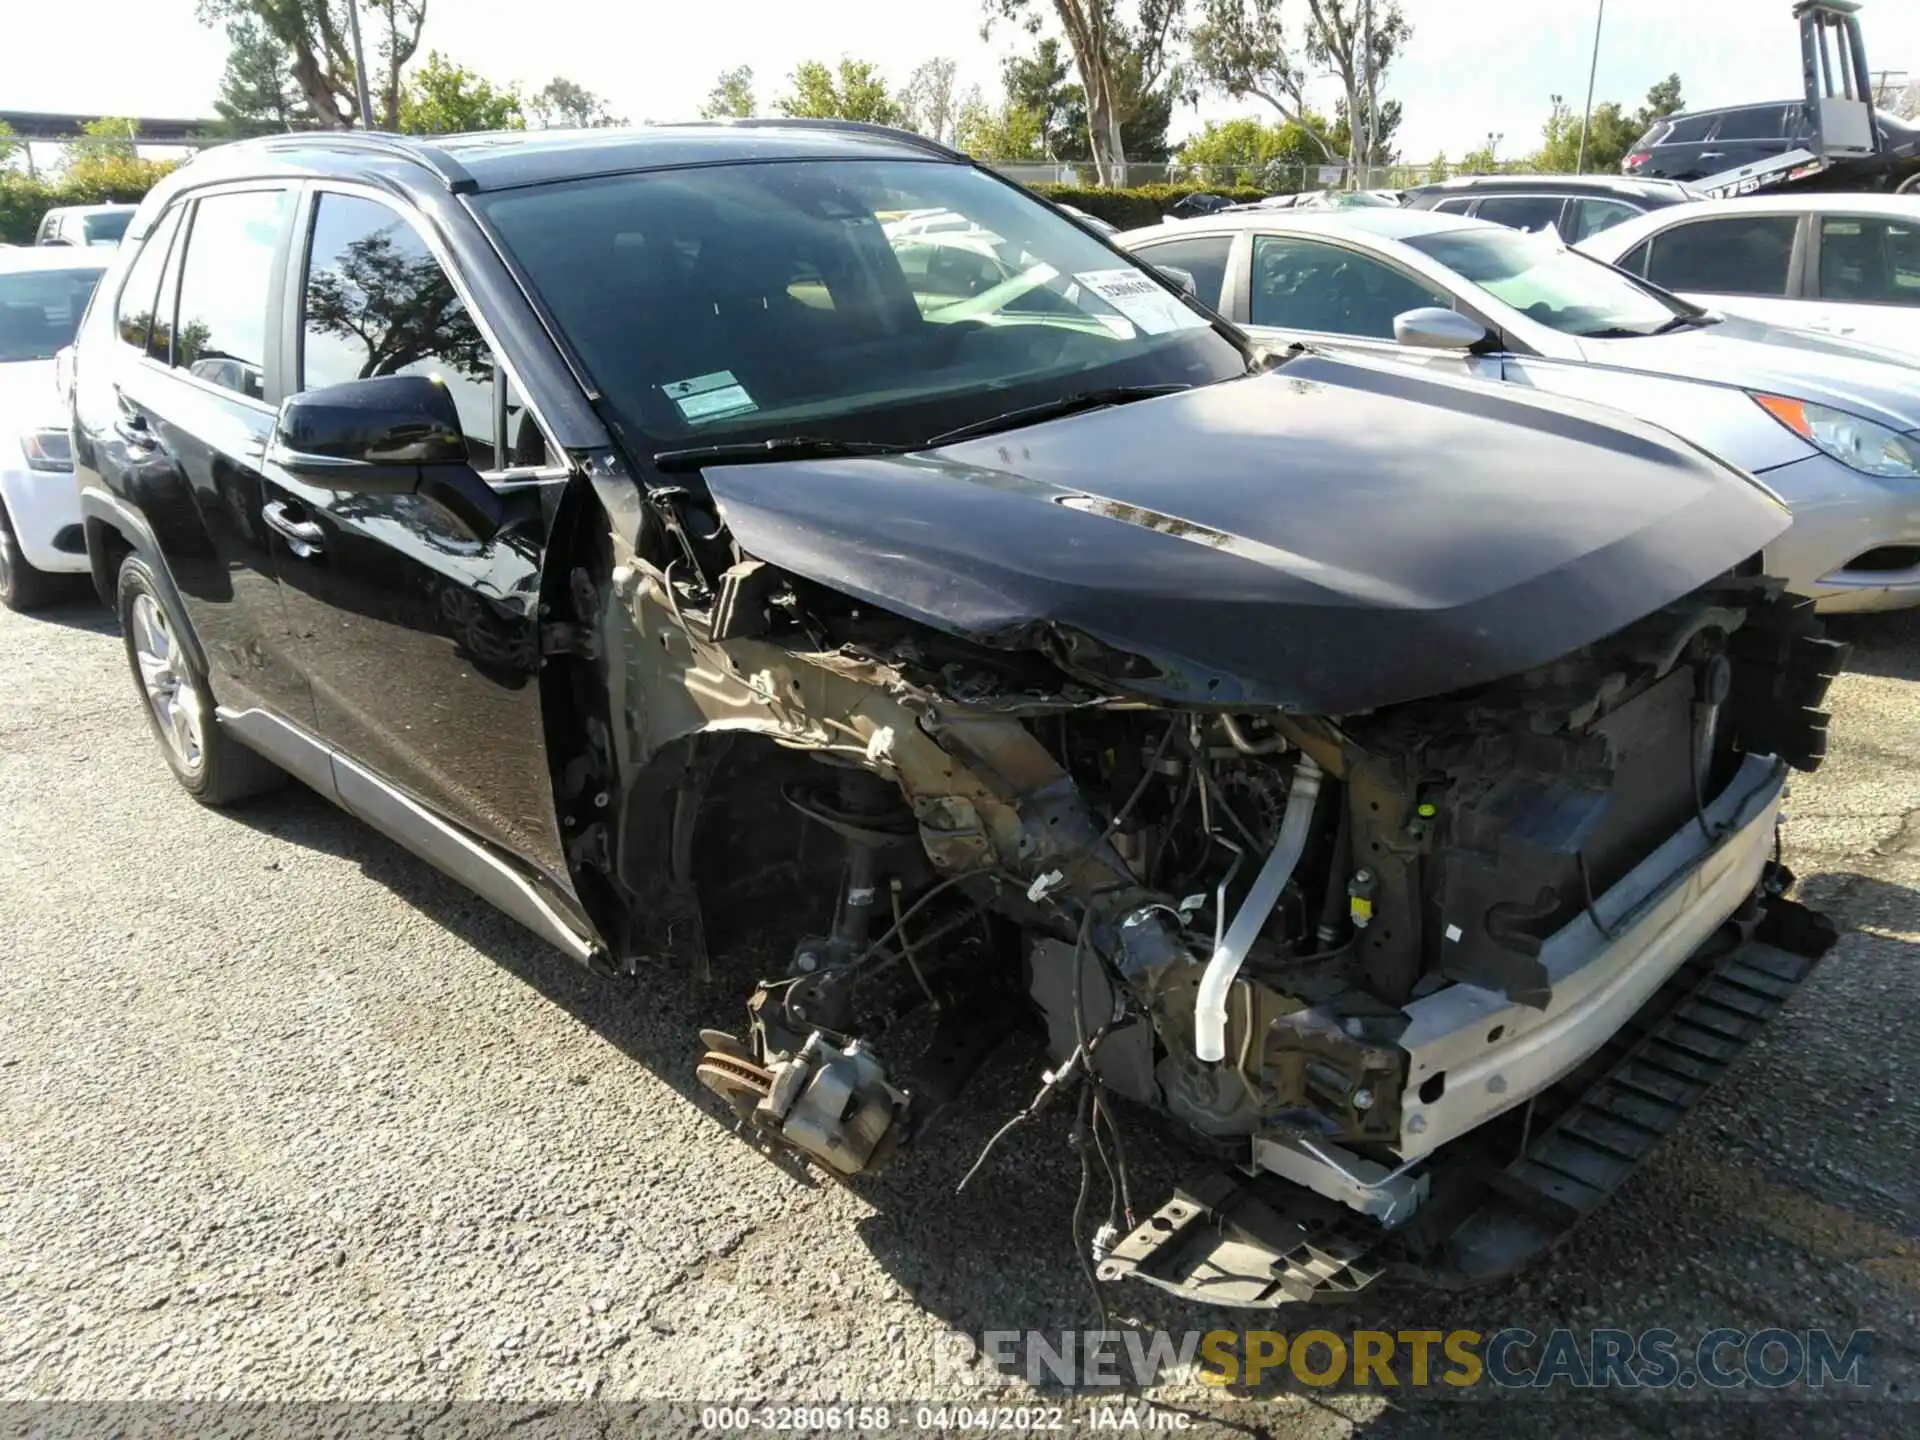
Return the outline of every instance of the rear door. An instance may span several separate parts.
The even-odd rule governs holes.
[[[1661,230],[1621,259],[1621,266],[1701,305],[1786,326],[1803,327],[1810,317],[1810,307],[1801,299],[1800,282],[1806,244],[1804,217],[1789,213],[1742,212],[1681,223]]]
[[[539,697],[538,593],[548,525],[567,475],[467,301],[426,224],[378,193],[322,183],[308,191],[286,283],[291,387],[303,390],[382,375],[431,374],[447,383],[469,441],[475,504],[420,493],[389,495],[336,491],[268,464],[267,505],[295,648],[313,688],[318,736],[380,780],[558,878],[567,874],[558,846]]]
[[[105,485],[131,503],[150,525],[206,659],[213,690],[227,709],[262,707],[309,725],[312,711],[305,682],[288,658],[284,615],[261,521],[262,464],[281,381],[274,358],[272,315],[290,235],[295,196],[287,186],[267,183],[205,192],[178,203],[162,216],[131,268],[116,303],[119,341],[109,366],[111,395],[96,395],[83,416]]]
[[[1243,252],[1247,243],[1244,231],[1239,233],[1185,234],[1136,246],[1133,252],[1151,264],[1183,271],[1194,278],[1196,299],[1222,314],[1228,313],[1230,275],[1233,271],[1233,258],[1237,245]]]
[[[1807,269],[1812,281],[1806,324],[1811,328],[1920,354],[1920,205],[1912,216],[1847,214],[1815,216],[1812,255]]]
[[[1717,111],[1672,117],[1662,122],[1658,139],[1646,149],[1650,159],[1632,172],[1639,176],[1687,181],[1729,166],[1719,165],[1717,157],[1711,160],[1703,158],[1703,152],[1709,150],[1708,137],[1719,117]]]
[[[1698,158],[1701,176],[1709,175],[1770,159],[1785,152],[1792,139],[1792,126],[1802,108],[1796,103],[1777,102],[1769,104],[1734,108],[1720,113]]]
[[[1247,252],[1245,285],[1232,317],[1262,339],[1285,342],[1298,340],[1451,373],[1499,379],[1501,374],[1497,358],[1401,346],[1394,338],[1394,317],[1408,310],[1429,307],[1466,310],[1448,292],[1370,252],[1317,237],[1256,234]]]

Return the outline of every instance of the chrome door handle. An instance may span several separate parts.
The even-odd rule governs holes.
[[[139,459],[151,454],[157,447],[157,442],[145,419],[135,414],[122,414],[112,424],[113,433],[121,441],[131,458]]]
[[[285,503],[277,500],[270,500],[263,504],[261,514],[267,526],[285,538],[292,553],[298,558],[308,558],[321,552],[324,533],[318,522],[297,520],[291,516]]]

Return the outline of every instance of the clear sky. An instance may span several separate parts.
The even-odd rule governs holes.
[[[634,120],[691,117],[721,68],[751,64],[765,110],[798,60],[847,54],[876,61],[897,84],[923,59],[944,54],[958,61],[962,78],[996,94],[999,62],[1018,38],[1003,26],[982,41],[980,0],[705,0],[678,4],[599,0],[430,0],[424,43],[500,82],[536,88],[557,73],[581,82]],[[1423,162],[1440,149],[1457,158],[1495,132],[1505,156],[1534,149],[1553,92],[1579,108],[1585,93],[1597,0],[1403,0],[1415,37],[1389,76],[1389,91],[1406,105],[1400,143],[1404,158]],[[222,34],[196,24],[192,0],[9,0],[0,70],[0,107],[176,116],[209,114],[226,53]],[[1637,105],[1652,82],[1677,69],[1692,107],[1789,96],[1800,92],[1797,33],[1787,0],[1608,0],[1595,97]],[[1920,0],[1866,0],[1862,14],[1871,66],[1920,74]],[[1207,118],[1249,109],[1213,97],[1175,117],[1176,136]]]

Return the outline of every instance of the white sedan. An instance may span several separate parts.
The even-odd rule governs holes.
[[[55,576],[87,572],[88,562],[71,459],[65,406],[55,387],[55,353],[70,343],[101,275],[113,259],[113,249],[59,247],[0,248],[0,602],[15,610],[27,610],[56,597],[63,588]]]
[[[1920,361],[1920,195],[1812,193],[1711,200],[1653,211],[1581,241],[1578,248],[1700,304],[1777,324],[1812,329],[1898,349]]]
[[[1199,298],[1262,339],[1345,349],[1473,379],[1518,384],[1603,404],[1653,422],[1756,475],[1793,508],[1796,523],[1766,555],[1767,569],[1826,610],[1879,610],[1920,604],[1920,371],[1893,353],[1823,335],[1726,317],[1677,300],[1541,235],[1426,210],[1357,209],[1327,212],[1235,212],[1129,232],[1118,241],[1149,261],[1194,275]],[[1471,457],[1434,457],[1436,464],[1471,464]]]

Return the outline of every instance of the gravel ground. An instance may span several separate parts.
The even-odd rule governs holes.
[[[743,975],[708,986],[666,977],[638,998],[595,981],[434,872],[302,790],[220,815],[179,794],[149,738],[111,621],[88,605],[0,618],[0,1400],[335,1400],[412,1402],[416,1411],[349,1412],[348,1431],[382,1416],[504,1418],[506,1410],[447,1411],[441,1402],[928,1400],[991,1396],[951,1366],[959,1334],[1088,1326],[1089,1301],[1065,1239],[1076,1171],[1061,1122],[1016,1134],[984,1177],[956,1200],[954,1184],[999,1118],[1028,1095],[1035,1054],[1012,1045],[977,1081],[984,1102],[892,1173],[858,1191],[796,1179],[746,1148],[691,1081],[698,1024],[737,1025]],[[1787,859],[1851,933],[1723,1085],[1597,1219],[1520,1282],[1461,1296],[1377,1289],[1349,1310],[1272,1322],[1395,1329],[1664,1325],[1692,1338],[1717,1325],[1875,1330],[1874,1404],[1561,1395],[1552,1434],[1900,1433],[1920,1345],[1920,1169],[1912,1086],[1920,1068],[1920,617],[1872,617],[1836,626],[1858,649],[1837,693],[1834,753],[1822,773],[1796,782]],[[1492,1433],[1512,1427],[1510,1411],[1451,1395],[1219,1395],[1193,1385],[1157,1397],[1205,1413],[1194,1433]],[[1176,1328],[1233,1323],[1138,1292],[1113,1295],[1117,1313]],[[125,1414],[0,1407],[0,1432]],[[1142,1198],[1175,1162],[1140,1155]]]

